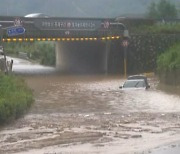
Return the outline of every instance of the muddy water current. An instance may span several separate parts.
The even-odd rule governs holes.
[[[180,96],[175,94],[168,93],[157,89],[158,81],[155,77],[149,77],[148,80],[151,86],[150,90],[120,90],[119,86],[123,84],[124,79],[119,76],[91,75],[63,75],[56,72],[54,68],[37,65],[16,59],[14,67],[14,73],[22,76],[34,93],[35,101],[30,110],[25,116],[17,120],[11,124],[1,128],[0,135],[0,153],[11,154],[11,153],[28,154],[32,153],[43,154],[89,154],[93,153],[98,154],[109,154],[150,153],[153,148],[180,140]]]
[[[31,111],[33,113],[44,113],[42,114],[51,113],[100,113],[109,112],[118,113],[141,112],[173,112],[180,111],[180,100],[179,96],[171,95],[155,89],[152,85],[152,89],[148,90],[120,90],[119,87],[123,82],[123,79],[117,77],[93,76],[66,76],[57,75],[53,76],[47,76],[25,77],[29,85],[38,92],[36,102],[33,107]],[[152,84],[154,84],[153,80]]]

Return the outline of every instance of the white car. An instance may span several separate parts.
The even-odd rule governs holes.
[[[143,79],[128,79],[128,81],[127,79],[121,87],[120,85],[120,89],[147,89],[151,87],[147,84],[147,80]]]

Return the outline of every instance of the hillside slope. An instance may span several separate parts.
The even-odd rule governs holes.
[[[125,15],[137,16],[141,16],[145,14],[149,5],[152,1],[158,1],[156,0],[0,0],[0,15],[8,15],[23,16],[30,13],[40,12],[51,16],[76,17],[113,17]],[[170,1],[176,4],[179,9],[180,4],[179,0],[172,0]]]

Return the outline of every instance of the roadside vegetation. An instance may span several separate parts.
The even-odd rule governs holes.
[[[179,11],[175,4],[173,3],[169,0],[159,0],[161,1],[153,2],[151,3],[148,9],[147,16],[148,18],[157,19],[177,19],[178,15],[178,11]]]
[[[168,71],[172,71],[180,69],[180,44],[177,44],[175,45],[167,50],[167,51],[159,56],[157,62],[157,67],[158,65],[157,69],[160,73],[161,71],[165,72]]]
[[[178,15],[180,11],[176,5],[169,0],[159,0],[161,1],[153,2],[152,2],[148,8],[146,17],[151,21],[151,25],[147,24],[148,23],[139,24],[139,22],[137,26],[133,26],[130,30],[132,33],[144,34],[149,33],[157,34],[166,33],[171,34],[180,33],[180,24],[178,19]]]
[[[11,120],[17,119],[18,118],[26,112],[33,102],[33,96],[32,91],[28,88],[23,79],[22,79],[18,77],[8,75],[10,76],[8,76],[1,73],[0,74],[0,125],[5,123]]]
[[[178,43],[167,50],[158,57],[157,62],[157,71],[160,78],[161,82],[172,85],[179,86],[180,86],[180,77],[179,79],[180,73],[180,43]]]
[[[142,34],[147,34],[145,33],[152,34],[175,34],[180,33],[180,23],[160,23],[158,24],[159,23],[152,25],[142,25],[135,27],[131,28],[131,32],[133,33]]]
[[[54,66],[55,64],[55,47],[54,43],[48,42],[31,42],[15,43],[11,42],[13,43],[8,43],[4,44],[4,46],[6,53],[17,57],[21,54],[19,53],[26,53],[28,58],[32,60],[36,61],[43,65]]]

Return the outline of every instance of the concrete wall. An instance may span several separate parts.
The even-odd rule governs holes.
[[[159,77],[161,83],[164,83],[168,85],[179,86],[180,86],[180,69],[175,69],[177,70],[169,71],[158,73],[158,77]]]
[[[146,35],[131,35],[131,37],[128,49],[128,73],[135,74],[139,73],[156,71],[157,63],[156,65],[157,58],[161,53],[165,52],[168,48],[177,43],[180,42],[180,35],[178,34],[158,34],[156,35],[150,34]]]

